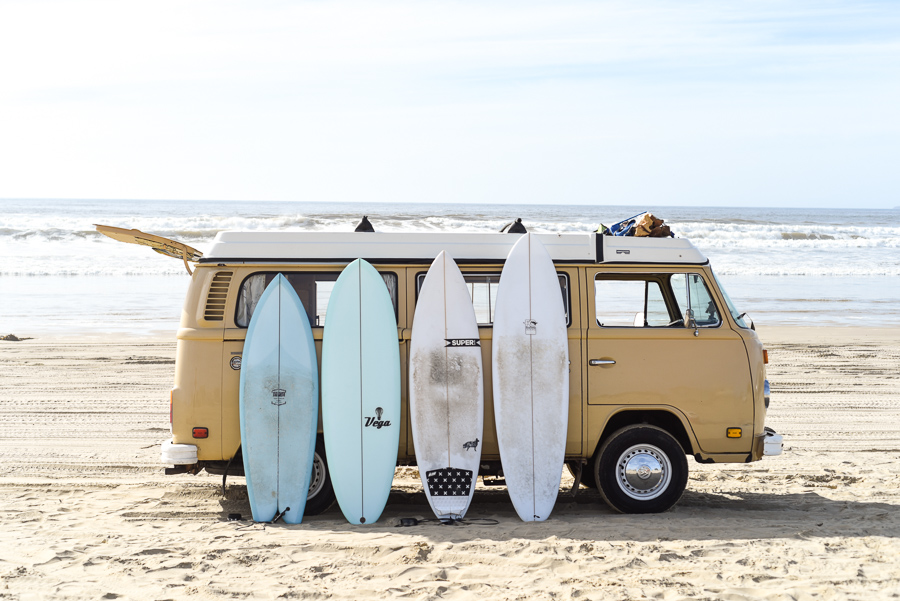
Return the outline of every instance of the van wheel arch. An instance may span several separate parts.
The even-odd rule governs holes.
[[[627,426],[636,425],[646,425],[655,426],[667,432],[679,443],[685,454],[694,454],[694,450],[689,436],[681,419],[672,412],[661,410],[645,410],[627,410],[621,411],[611,416],[604,428],[596,445],[589,463],[591,466],[598,455],[602,446],[611,435]]]

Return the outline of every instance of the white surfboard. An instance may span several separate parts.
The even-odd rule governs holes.
[[[279,273],[265,290],[256,307],[249,325],[243,350],[240,378],[240,426],[243,462],[253,519],[258,522],[268,522],[281,512],[286,523],[301,523],[310,485],[316,437],[318,408],[318,385],[317,358],[308,317],[300,299],[285,277]]]
[[[347,266],[336,281],[329,300],[323,340],[322,361],[322,399],[323,429],[328,466],[336,498],[347,520],[354,524],[374,523],[380,517],[389,496],[398,454],[400,423],[400,366],[397,324],[392,301],[382,276],[365,260],[355,260]]]
[[[442,520],[463,518],[471,502],[480,464],[483,423],[483,369],[478,327],[471,298],[464,279],[454,260],[445,252],[441,252],[431,265],[418,296],[412,330],[409,371],[409,401],[416,460],[427,498],[436,516]]]
[[[557,273],[549,255],[537,237],[526,233],[512,248],[502,271],[497,296],[492,337],[492,364],[494,413],[503,471],[511,499],[518,514],[525,521],[544,521],[551,514],[558,493],[564,461],[567,427],[569,387],[567,326]]]

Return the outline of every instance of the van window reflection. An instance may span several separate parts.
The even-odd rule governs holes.
[[[335,283],[340,273],[283,273],[294,289],[307,312],[311,327],[324,327],[329,301]],[[244,328],[248,327],[254,311],[265,289],[279,272],[253,273],[243,281],[239,293],[235,321],[237,327]],[[397,274],[389,272],[381,273],[391,298],[396,318],[398,309],[397,294]]]

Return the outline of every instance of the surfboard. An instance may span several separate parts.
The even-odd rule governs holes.
[[[471,502],[480,464],[484,406],[482,358],[478,327],[472,302],[464,278],[452,257],[442,251],[429,268],[418,297],[413,323],[410,347],[409,382],[409,403],[416,460],[427,499],[435,515],[442,520],[463,518]]]
[[[94,224],[97,231],[109,237],[121,242],[146,246],[159,253],[170,257],[183,260],[185,267],[189,274],[193,274],[187,262],[198,262],[204,254],[194,248],[180,242],[156,235],[145,233],[135,229],[127,229],[109,226]]]
[[[318,387],[317,358],[308,317],[300,299],[286,278],[279,273],[266,288],[255,309],[249,324],[243,349],[240,377],[240,430],[244,469],[253,519],[258,522],[270,522],[281,512],[286,523],[301,523],[308,493],[313,462],[318,418]]]
[[[329,300],[324,332],[322,359],[322,398],[323,428],[328,466],[336,498],[347,520],[354,524],[368,524],[378,520],[387,502],[398,454],[400,422],[400,366],[397,324],[393,304],[382,276],[367,262],[360,259],[348,264],[335,283]]]
[[[511,250],[502,271],[498,289],[492,337],[492,364],[494,413],[502,465],[510,497],[517,512],[523,521],[543,521],[551,514],[558,493],[564,460],[567,426],[569,385],[567,327],[557,274],[549,254],[537,238],[530,233],[522,236]]]

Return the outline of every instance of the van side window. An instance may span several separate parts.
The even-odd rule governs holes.
[[[701,276],[697,274],[677,273],[673,274],[598,274],[595,279],[595,311],[598,325],[605,327],[686,327],[690,309],[697,325],[701,327],[715,327],[721,323],[716,306]]]
[[[482,326],[489,326],[493,324],[494,318],[494,309],[496,304],[497,292],[499,288],[500,274],[464,274],[463,275],[473,302],[477,323]],[[566,315],[567,324],[571,323],[569,319],[569,304],[568,279],[565,274],[558,274],[559,281]],[[424,282],[426,272],[418,274],[416,280],[416,298]]]
[[[672,320],[658,280],[636,279],[602,279],[595,279],[595,300],[598,325],[609,327],[655,327],[668,326]]]
[[[314,273],[282,272],[291,284],[301,300],[307,312],[311,327],[324,327],[329,300],[335,283],[340,273]],[[250,275],[242,283],[239,293],[235,318],[236,327],[248,328],[254,310],[265,289],[278,272],[264,272]],[[398,308],[397,293],[397,285],[398,279],[395,273],[386,272],[381,274],[391,297],[396,317]]]
[[[690,309],[698,326],[718,326],[721,322],[718,310],[702,277],[697,274],[673,274],[670,279],[671,285],[679,306],[682,315],[686,315],[687,309]]]

